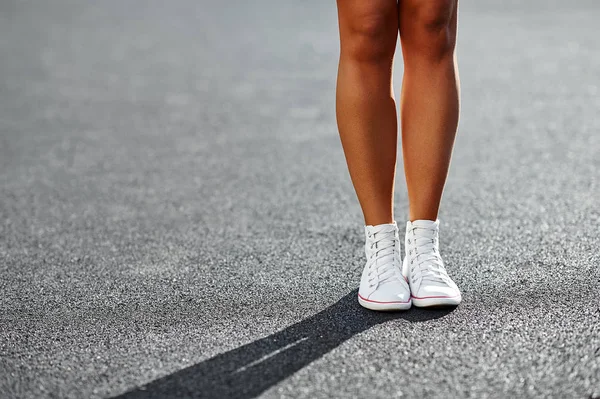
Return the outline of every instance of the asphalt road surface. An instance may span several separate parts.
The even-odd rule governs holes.
[[[364,254],[362,217],[348,176],[335,124],[334,93],[339,46],[334,1],[153,1],[3,0],[0,9],[0,398],[263,397],[267,398],[512,397],[600,398],[600,50],[598,1],[462,1],[458,45],[463,100],[460,129],[440,216],[442,250],[450,273],[463,291],[464,302],[456,309],[381,314],[361,309],[355,299]],[[406,217],[406,189],[399,164],[395,214],[402,225]],[[402,65],[398,59],[395,84],[399,90]]]

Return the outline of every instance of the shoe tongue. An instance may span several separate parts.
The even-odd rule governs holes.
[[[439,221],[438,220],[434,221],[430,220],[416,220],[411,222],[412,225],[417,227],[426,228],[435,228],[439,225]]]
[[[373,229],[379,227],[385,226],[389,226],[391,227],[396,226],[396,225],[395,221],[394,223],[381,224],[377,225],[367,225],[364,227],[370,228],[368,229]]]
[[[377,232],[381,233],[386,232],[392,232],[396,230],[397,224],[395,223],[388,223],[390,224],[370,225],[365,225],[365,231],[373,233]]]

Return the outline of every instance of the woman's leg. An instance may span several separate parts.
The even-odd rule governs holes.
[[[458,121],[459,107],[459,85],[454,51],[457,25],[457,0],[399,0],[399,28],[405,68],[403,84],[401,110],[403,151],[409,199],[409,220],[406,227],[403,273],[409,280],[413,305],[422,307],[446,305],[458,305],[462,299],[459,289],[448,275],[439,251],[439,231],[438,210],[447,174]]]
[[[459,116],[459,81],[454,50],[456,41],[458,0],[399,0],[399,29],[404,61],[404,74],[401,103],[402,142],[403,154],[409,201],[409,220],[413,221],[418,219],[437,220],[439,206],[448,171]]]
[[[340,136],[352,181],[362,209],[366,225],[375,225],[393,222],[393,197],[397,148],[397,118],[392,86],[392,67],[398,32],[398,13],[396,0],[337,0],[341,49],[338,72],[336,96],[336,114]]]
[[[337,0],[338,8],[341,48],[337,90],[337,120],[341,139],[350,173],[365,219],[365,252],[367,259],[361,278],[357,299],[361,305],[372,310],[397,310],[408,309],[411,305],[410,290],[407,282],[401,274],[399,232],[393,216],[393,196],[397,148],[397,118],[392,88],[392,67],[398,32],[398,13],[396,0]]]

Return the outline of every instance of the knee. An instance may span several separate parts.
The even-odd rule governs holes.
[[[401,25],[400,27],[402,43],[408,53],[422,56],[431,59],[438,60],[446,58],[453,55],[456,42],[456,0],[404,0],[410,3],[401,19]]]
[[[355,18],[352,22],[348,23],[342,35],[341,46],[342,53],[356,61],[362,62],[373,63],[391,62],[394,55],[398,33],[397,17],[392,16],[382,13],[378,14],[365,15],[359,18]]]

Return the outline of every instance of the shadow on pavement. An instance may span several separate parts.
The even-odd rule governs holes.
[[[327,353],[355,335],[379,324],[396,319],[403,319],[414,322],[419,322],[438,318],[449,314],[454,308],[430,310],[415,308],[405,312],[385,313],[370,311],[361,307],[356,300],[357,290],[353,290],[336,303],[311,317],[269,336],[221,354],[197,364],[181,370],[116,397],[120,399],[129,398],[152,398],[175,397],[204,398],[251,398],[256,396]]]

